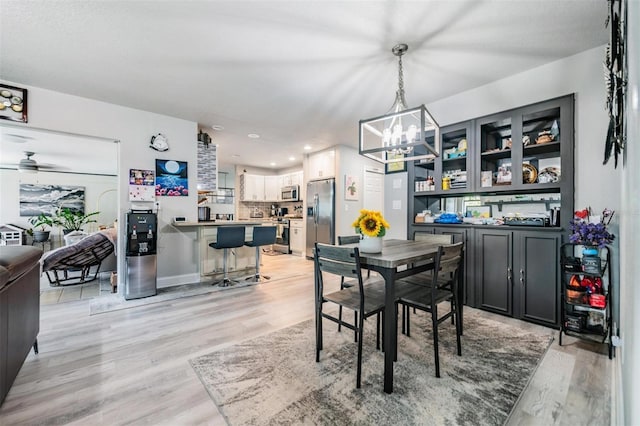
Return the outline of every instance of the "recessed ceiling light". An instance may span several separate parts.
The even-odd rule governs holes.
[[[271,162],[270,164],[271,166],[275,166],[277,164],[275,162]]]
[[[295,161],[295,157],[294,156],[290,156],[289,159],[291,161]]]
[[[253,133],[251,133],[247,135],[250,138],[255,139],[260,138],[260,135]]]
[[[224,127],[221,125],[212,125],[211,127],[213,130],[220,131],[224,130]]]
[[[230,157],[235,158],[240,158],[240,155],[236,154],[234,154]]]
[[[305,145],[303,149],[309,151],[307,150],[311,150],[313,148],[309,145]]]

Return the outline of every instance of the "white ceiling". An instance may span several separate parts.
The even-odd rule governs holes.
[[[606,43],[605,21],[608,3],[603,0],[544,0],[288,1],[94,1],[0,0],[0,77],[8,80],[199,122],[219,146],[220,162],[266,167],[273,161],[279,169],[301,161],[305,143],[316,150],[340,143],[357,147],[359,119],[382,115],[392,106],[397,86],[397,60],[390,51],[396,43],[407,43],[410,49],[403,59],[406,97],[410,107],[428,103]],[[248,139],[249,132],[260,134],[260,139]],[[211,130],[212,125],[224,126],[222,131]]]

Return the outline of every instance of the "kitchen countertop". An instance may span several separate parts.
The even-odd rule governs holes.
[[[190,222],[181,222],[173,223],[174,226],[179,227],[190,227],[203,226],[207,227],[226,226],[237,226],[241,225],[246,226],[257,225],[261,225],[265,222],[263,220],[255,219],[249,220],[238,220],[234,221],[226,220],[208,221]]]

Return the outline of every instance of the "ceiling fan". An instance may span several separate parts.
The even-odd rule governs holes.
[[[21,159],[18,164],[14,164],[8,165],[12,167],[16,167],[19,172],[30,173],[36,173],[39,171],[51,171],[59,169],[55,166],[50,164],[38,163],[34,159],[30,158],[36,154],[36,153],[32,151],[24,151],[26,158]]]

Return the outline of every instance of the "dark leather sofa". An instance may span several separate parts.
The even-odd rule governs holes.
[[[39,297],[40,265],[39,261],[42,255],[42,250],[29,246],[0,246],[0,405],[3,402],[32,346],[37,354],[37,337],[39,330],[40,308]]]

